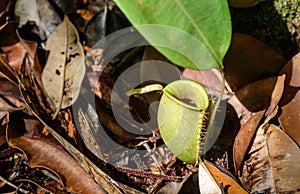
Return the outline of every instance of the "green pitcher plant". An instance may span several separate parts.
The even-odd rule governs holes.
[[[200,147],[203,143],[206,133],[210,102],[208,93],[204,87],[200,83],[190,80],[177,80],[170,83],[164,87],[158,84],[153,84],[127,92],[127,95],[133,95],[162,90],[162,95],[159,106],[157,120],[160,133],[163,140],[172,153],[178,157],[181,160],[191,164],[198,164],[201,152],[200,151]]]

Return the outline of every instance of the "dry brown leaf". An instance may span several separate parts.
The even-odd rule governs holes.
[[[37,0],[33,1],[27,0],[21,0],[23,1],[18,1],[16,2],[15,11],[15,15],[18,16],[18,20],[19,27],[20,27],[27,24],[26,23],[30,21],[30,22],[34,23],[37,27],[35,31],[41,39],[42,40],[46,40],[48,36],[53,30],[61,21],[60,16],[55,10],[52,6],[53,4],[46,0]]]
[[[10,81],[4,78],[0,78],[0,120],[4,118],[9,112],[17,111],[25,109],[25,104],[21,101],[19,100],[20,94],[18,87]],[[2,65],[1,63],[0,66]]]
[[[266,148],[266,141],[267,137],[270,133],[271,128],[268,132],[268,126],[264,125],[265,126],[261,125],[257,131],[251,147],[250,148],[246,157],[247,160],[244,162],[242,172],[241,181],[244,187],[253,193],[269,189],[271,187],[267,184],[272,181],[272,173],[270,173],[270,167],[268,159],[268,152]],[[261,172],[262,168],[266,169],[265,170]]]
[[[268,47],[263,43],[256,39],[246,35],[235,33],[233,36],[231,45],[224,59],[224,64],[225,78],[234,91],[237,91],[244,86],[258,80],[263,78],[272,76],[276,76],[281,69],[287,61],[287,60]]]
[[[265,111],[265,110],[261,111],[260,111],[249,119],[245,125],[241,128],[235,139],[235,140],[233,148],[233,157],[235,172],[237,174],[239,174],[241,165],[249,147],[253,137],[260,122],[264,115]]]
[[[140,69],[140,74],[141,80],[146,81],[153,80],[157,81],[161,81],[166,84],[171,83],[171,82],[182,78],[181,77],[178,67],[175,66],[166,58],[154,48],[150,46],[147,46],[144,51],[144,52]]]
[[[90,21],[95,15],[96,14],[92,12],[89,10],[83,9],[79,9],[75,11],[77,12],[76,13],[80,15],[86,22]]]
[[[12,146],[16,147],[23,151],[29,159],[29,163],[31,167],[45,167],[52,170],[57,173],[61,176],[66,188],[67,192],[84,193],[105,193],[104,191],[93,179],[62,147],[51,142],[41,137],[29,138],[28,136],[16,134],[19,128],[13,128],[16,126],[10,125],[7,128],[8,143]]]
[[[223,78],[221,73],[216,69],[205,70],[199,71],[201,70],[184,69],[183,73],[183,77],[193,80],[203,85],[209,94],[219,96],[222,90],[223,90],[222,85],[223,87]],[[227,96],[224,97],[227,98]]]
[[[107,171],[107,166],[102,160],[92,161],[88,158],[95,158],[86,150],[88,157],[78,150],[79,148],[66,141],[65,137],[61,135],[57,132],[59,131],[63,133],[66,131],[62,126],[63,120],[59,117],[53,121],[52,121],[49,109],[49,105],[42,89],[37,86],[37,82],[36,77],[31,74],[29,75],[25,75],[24,70],[20,72],[22,74],[18,79],[20,87],[21,94],[27,107],[27,109],[43,123],[55,138],[68,152],[85,171],[93,177],[96,182],[100,185],[107,191],[114,193],[130,192],[133,193],[140,193],[140,192],[123,184],[119,183],[115,181],[108,175],[103,171]],[[97,162],[97,166],[96,164],[92,162]]]
[[[273,175],[276,189],[276,193],[290,193],[299,192],[300,188],[300,151],[298,146],[281,130],[273,125],[271,125],[275,128],[267,140],[267,145],[269,153],[270,160],[270,164],[272,167]]]
[[[8,61],[5,55],[6,54],[0,54],[0,65],[1,79],[4,78],[5,78],[16,85],[17,85],[18,82],[15,74],[9,66]]]
[[[114,85],[114,82],[111,77],[107,74],[103,72],[99,73],[100,72],[88,72],[87,75],[90,85],[96,95],[101,99],[108,105],[111,106],[112,96],[111,98],[112,93],[112,89]],[[118,99],[121,97],[117,96],[117,100]],[[114,95],[117,95],[115,92]]]
[[[87,109],[85,113],[80,107],[78,110],[78,121],[80,124],[80,128],[78,128],[78,132],[79,132],[85,144],[89,150],[99,158],[103,160],[104,160],[104,158],[100,147],[96,137],[95,134],[98,133],[99,129],[99,123],[98,117],[91,105],[89,104]]]
[[[12,111],[16,111],[25,109],[25,104],[17,99],[13,97],[9,96],[5,96],[0,94],[0,112],[2,111],[6,111],[8,112]]]
[[[201,194],[223,194],[222,190],[226,193],[232,194],[237,193],[242,194],[246,194],[247,192],[230,176],[223,172],[219,169],[210,163],[208,162],[201,162],[199,165],[199,186]]]
[[[276,84],[271,95],[271,100],[269,106],[266,111],[265,116],[268,116],[272,114],[278,106],[278,104],[282,97],[284,90],[285,87],[284,86],[286,76],[284,75],[280,75],[282,76],[278,76],[278,78],[276,82]]]
[[[282,95],[283,91],[283,85],[285,77],[283,74],[283,76],[273,77],[268,78],[257,81],[245,86],[236,93],[229,101],[229,102],[235,109],[239,118],[241,118],[240,122],[242,126],[252,117],[253,113],[267,109],[266,114],[270,114],[274,110],[278,103]]]
[[[0,94],[3,95],[12,96],[16,98],[18,98],[20,95],[19,89],[17,85],[4,78],[0,78]]]
[[[252,146],[249,152],[249,159],[245,162],[242,179],[243,185],[249,189],[253,193],[259,192],[278,193],[294,193],[299,189],[300,177],[300,159],[299,157],[300,151],[298,147],[287,135],[274,125],[263,125],[258,130]]]
[[[42,74],[43,85],[48,95],[54,104],[56,109],[53,118],[57,115],[61,108],[65,108],[73,104],[77,98],[79,94],[82,81],[85,74],[84,54],[80,39],[76,29],[73,24],[69,20],[65,14],[64,20],[52,33],[48,38],[47,43],[46,50],[50,51],[48,59]]]
[[[179,193],[180,189],[181,189],[184,182],[168,182],[168,183],[158,191],[155,193],[160,194],[170,194]]]
[[[99,116],[100,114],[99,118],[100,122],[105,126],[113,133],[115,137],[113,138],[118,144],[122,145],[131,146],[135,147],[137,145],[138,141],[136,141],[137,139],[136,140],[137,135],[133,134],[122,128],[123,127],[119,125],[114,116],[112,112],[102,103],[98,100],[97,99],[95,103],[96,107],[96,111]]]
[[[300,146],[300,128],[299,130],[300,122],[300,91],[299,93],[300,85],[300,53],[296,54],[286,65],[279,74],[286,74],[285,89],[282,99],[278,105],[282,107],[282,112],[279,117],[279,121],[284,131]]]

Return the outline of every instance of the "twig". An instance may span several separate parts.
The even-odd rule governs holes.
[[[13,184],[8,181],[1,176],[0,175],[0,180],[6,184],[16,189],[21,192],[26,194],[29,193],[31,192],[29,191],[27,191],[21,188],[20,188]]]
[[[163,171],[159,164],[159,162],[158,162],[156,157],[154,156],[153,152],[147,143],[143,143],[143,146],[146,148],[148,153],[151,157],[157,166],[161,174],[162,172],[163,174]]]
[[[180,176],[170,175],[154,174],[154,173],[142,170],[139,170],[127,168],[121,167],[113,166],[115,169],[121,172],[125,173],[129,175],[134,175],[136,176],[149,178],[156,179],[162,179],[175,182],[180,182],[182,181],[182,177]]]

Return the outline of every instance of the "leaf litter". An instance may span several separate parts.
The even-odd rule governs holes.
[[[111,193],[133,193],[163,191],[172,191],[179,192],[190,185],[187,179],[192,173],[199,170],[177,160],[168,150],[156,149],[149,153],[161,163],[165,159],[163,172],[171,175],[155,175],[158,167],[154,164],[151,170],[123,168],[110,166],[105,162],[107,158],[121,156],[113,152],[109,157],[106,151],[101,149],[102,142],[97,142],[97,125],[103,124],[112,132],[116,127],[106,106],[110,104],[110,91],[116,76],[116,66],[110,65],[111,70],[106,69],[107,77],[100,80],[92,66],[87,65],[87,72],[82,74],[77,84],[80,85],[84,75],[88,75],[91,86],[87,89],[93,88],[95,93],[100,99],[102,108],[97,111],[83,108],[78,110],[81,122],[81,128],[87,129],[88,133],[78,137],[77,131],[70,132],[74,117],[68,106],[74,103],[81,90],[74,89],[77,93],[74,99],[63,102],[64,106],[57,103],[54,110],[51,104],[44,89],[40,83],[40,71],[24,73],[37,64],[35,56],[36,49],[32,47],[31,58],[27,58],[19,75],[13,73],[9,70],[1,71],[8,80],[19,83],[22,98],[17,94],[8,92],[14,85],[3,85],[1,80],[1,98],[0,103],[4,113],[0,118],[3,124],[7,125],[6,142],[0,143],[0,151],[8,144],[17,147],[23,152],[13,151],[1,152],[1,156],[12,156],[16,159],[8,161],[15,161],[24,152],[33,169],[38,171],[41,166],[45,167],[53,180],[48,179],[46,186],[37,181],[25,180],[20,179],[22,183],[29,187],[21,187],[25,189],[36,184],[37,190],[42,191],[54,192],[53,189],[85,193],[107,191]],[[249,192],[268,192],[289,193],[299,191],[299,139],[297,110],[298,112],[298,69],[299,59],[298,54],[281,70],[286,60],[258,41],[254,39],[241,34],[235,34],[232,45],[224,61],[226,80],[232,88],[232,93],[227,93],[226,97],[233,108],[232,117],[236,118],[239,122],[235,128],[241,131],[234,138],[223,135],[224,141],[233,142],[223,149],[234,149],[232,158],[226,156],[212,162],[222,165],[235,174],[225,173],[207,162],[201,163],[202,169],[209,169],[202,172],[213,182],[212,187],[200,187],[201,193],[207,193],[210,189],[215,187],[220,193],[237,193],[245,192],[243,187]],[[153,146],[160,143],[159,133],[152,136],[134,136],[125,134],[123,139],[118,135],[114,138],[122,144],[140,149],[142,145]],[[30,116],[38,119],[39,130],[35,130],[35,123],[27,124],[24,134],[17,134],[22,130],[18,127],[11,127],[14,122],[8,119],[15,113],[25,109]],[[189,78],[193,78],[202,83],[200,72],[183,69],[184,74]],[[42,128],[47,128],[55,138],[40,133]],[[1,169],[7,169],[6,160],[0,159]],[[114,134],[124,134],[124,129],[118,126]],[[172,182],[177,176],[184,179],[179,183]],[[149,49],[146,48],[144,60],[149,57]],[[65,88],[65,82],[61,80],[60,90]],[[77,42],[77,47],[80,51],[79,38],[76,34]],[[199,178],[199,185],[203,184],[204,178]],[[166,60],[152,51],[160,60]],[[73,65],[78,70],[84,66]],[[81,50],[79,56],[83,58],[84,54]],[[58,73],[53,71],[49,78]],[[143,164],[136,159],[136,165]],[[254,43],[249,49],[249,41]],[[142,73],[147,76],[145,68]],[[59,98],[63,101],[60,91]],[[86,20],[92,20],[90,15]],[[249,71],[244,69],[244,63]],[[123,165],[129,163],[123,160]],[[13,106],[16,101],[18,106]],[[58,63],[68,65],[65,62]],[[48,84],[45,80],[44,86]],[[68,61],[66,57],[63,61]],[[13,180],[8,178],[9,182]]]

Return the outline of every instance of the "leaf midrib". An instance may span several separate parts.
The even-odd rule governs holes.
[[[187,11],[183,5],[181,4],[180,0],[174,0],[174,1],[179,7],[182,11],[184,15],[188,18],[191,23],[196,30],[200,37],[202,38],[203,42],[206,46],[210,52],[216,60],[220,67],[222,67],[222,63],[219,59],[218,56],[215,51],[209,43],[207,39],[205,37],[202,31],[198,26],[194,20],[191,16]]]

